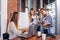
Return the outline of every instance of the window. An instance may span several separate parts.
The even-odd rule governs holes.
[[[36,8],[37,12],[40,7],[40,0],[36,0]]]
[[[20,12],[25,12],[25,0],[20,0]]]

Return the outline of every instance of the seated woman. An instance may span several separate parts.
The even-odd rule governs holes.
[[[30,23],[33,22],[35,24],[37,24],[37,16],[35,10],[32,8],[31,7],[29,15]]]
[[[31,34],[33,32],[37,32],[37,21],[38,21],[36,13],[34,9],[32,7],[29,14],[30,25],[28,26],[31,27],[31,31],[32,29]],[[34,27],[33,28],[33,26],[34,26]]]
[[[10,22],[8,25],[9,31],[9,40],[18,40],[18,36],[21,35],[22,35],[22,31],[19,31],[18,28],[18,23],[19,13],[18,12],[14,12]]]

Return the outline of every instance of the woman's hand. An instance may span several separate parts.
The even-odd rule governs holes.
[[[24,30],[22,30],[22,33],[27,32]]]
[[[22,33],[23,33],[28,31],[27,27],[26,29],[22,29]]]

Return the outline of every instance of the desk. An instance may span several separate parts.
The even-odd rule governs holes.
[[[41,37],[38,37],[35,35],[32,36],[27,38],[21,37],[21,40],[42,40]],[[58,37],[54,38],[49,37],[49,38],[46,39],[49,40],[58,40],[56,38]],[[60,40],[60,39],[59,38],[59,40]]]
[[[24,35],[20,36],[21,40],[42,40],[42,38],[41,37],[37,37],[36,33],[35,35],[31,35],[28,37],[24,37]],[[50,37],[45,39],[49,40],[55,40],[59,39],[60,40],[60,36],[58,34],[55,38]]]

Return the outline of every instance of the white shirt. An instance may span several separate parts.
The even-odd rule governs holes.
[[[33,22],[35,25],[37,22],[37,16],[32,16]]]
[[[9,35],[9,39],[12,39],[20,35],[22,35],[22,31],[18,31],[15,26],[14,22],[10,22],[8,26],[9,32],[8,31]]]

